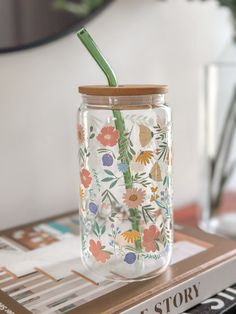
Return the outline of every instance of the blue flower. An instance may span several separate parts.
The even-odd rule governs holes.
[[[121,164],[118,164],[118,170],[123,173],[127,172],[128,168],[128,165],[123,163],[119,163]]]
[[[89,208],[90,212],[96,215],[97,211],[98,211],[98,207],[95,203],[91,202],[89,204]]]
[[[125,262],[129,264],[133,264],[136,260],[136,254],[132,252],[130,252],[126,254],[124,260]]]
[[[102,158],[103,167],[104,166],[112,166],[113,162],[113,158],[112,155],[111,155],[107,153],[108,154],[104,154]]]

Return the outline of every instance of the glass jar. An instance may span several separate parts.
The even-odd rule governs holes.
[[[217,233],[236,238],[236,141],[236,47],[236,42],[232,41],[226,48],[221,56],[216,62],[208,64],[205,69],[205,86],[204,129],[205,133],[204,150],[204,174],[202,175],[203,181],[203,191],[201,200],[202,210],[200,220],[200,226],[209,232]]]
[[[78,129],[80,176],[80,228],[82,244],[81,254],[83,262],[88,269],[110,280],[127,281],[144,280],[158,275],[165,270],[170,261],[172,249],[172,187],[171,164],[171,110],[165,103],[164,97],[167,92],[167,86],[154,85],[150,86],[143,85],[137,86],[127,86],[116,87],[96,86],[83,86],[79,88],[83,101],[78,113]]]

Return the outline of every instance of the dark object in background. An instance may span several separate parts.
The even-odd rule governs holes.
[[[198,305],[190,310],[189,310],[182,314],[235,314],[236,312],[236,284],[229,288],[208,299],[201,304]]]
[[[5,52],[9,52],[37,46],[46,43],[63,36],[81,27],[86,22],[102,10],[112,0],[27,0],[0,0],[0,53]]]

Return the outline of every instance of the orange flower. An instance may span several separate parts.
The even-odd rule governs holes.
[[[85,138],[84,134],[84,130],[82,126],[79,124],[78,123],[77,129],[77,133],[79,144],[83,144]]]
[[[156,188],[152,187],[151,190],[153,193],[157,192],[157,189],[159,188],[155,187]]]
[[[150,163],[150,161],[153,157],[154,155],[152,151],[141,151],[141,153],[137,156],[136,161],[140,163],[145,165],[145,166]]]
[[[158,194],[155,194],[150,197],[150,202],[153,202],[161,198],[160,197]]]
[[[80,191],[80,199],[83,200],[85,196],[85,193],[83,188],[81,184]]]
[[[141,189],[133,188],[129,189],[128,188],[124,194],[123,193],[123,198],[124,202],[127,206],[129,208],[136,208],[143,203],[143,202],[145,198],[145,191]]]
[[[115,146],[117,143],[119,138],[119,134],[117,130],[112,126],[106,126],[108,127],[103,127],[98,135],[97,134],[97,139],[102,145],[107,146]]]
[[[142,244],[146,251],[147,252],[154,252],[157,250],[156,241],[160,234],[160,232],[155,225],[151,225],[149,228],[144,230],[143,235],[143,242]]]
[[[95,242],[95,241],[91,239],[89,242],[90,246],[89,245],[89,249],[92,254],[98,262],[104,263],[108,260],[109,260],[111,256],[110,255],[109,253],[102,250],[102,246],[100,241]]]
[[[123,231],[122,235],[127,242],[129,243],[133,243],[138,240],[140,239],[140,233],[138,231],[134,230],[129,230],[124,232]]]
[[[92,179],[91,175],[89,171],[87,169],[83,168],[80,172],[80,176],[81,182],[85,188],[88,188],[91,183]]]
[[[153,195],[151,195],[150,200],[150,202],[154,202],[155,200],[155,196]]]

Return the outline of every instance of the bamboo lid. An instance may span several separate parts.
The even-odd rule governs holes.
[[[168,86],[166,85],[120,85],[116,87],[112,87],[105,85],[89,85],[87,86],[81,86],[79,87],[79,91],[81,94],[99,96],[129,96],[144,95],[163,94],[167,94],[168,92]]]

